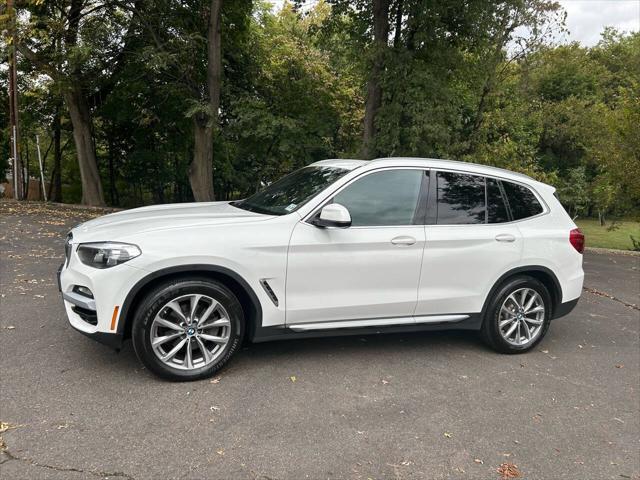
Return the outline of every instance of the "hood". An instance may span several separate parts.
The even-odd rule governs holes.
[[[274,217],[243,210],[233,206],[228,202],[200,202],[196,203],[168,204],[144,207],[127,210],[99,217],[81,224],[73,229],[74,242],[101,241],[115,241],[124,237],[157,230],[180,229],[194,226],[232,224],[244,222],[250,222],[263,221]]]

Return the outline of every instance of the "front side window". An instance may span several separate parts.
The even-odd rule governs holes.
[[[349,170],[341,168],[321,166],[310,166],[298,170],[278,180],[245,200],[233,203],[236,207],[247,210],[270,215],[284,215],[295,211],[310,200],[317,194],[346,174]]]
[[[502,181],[503,186],[514,221],[534,216],[543,212],[543,208],[533,192],[525,186],[509,182],[510,181]]]
[[[486,222],[485,185],[484,177],[466,174],[449,172],[437,172],[437,224],[448,225],[473,224],[481,224]]]
[[[423,177],[425,173],[421,170],[399,169],[371,173],[355,181],[334,197],[333,201],[346,207],[349,211],[352,221],[352,226],[377,226],[410,225],[414,224],[414,218]]]

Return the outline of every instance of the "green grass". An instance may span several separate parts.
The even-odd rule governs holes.
[[[597,219],[577,219],[576,223],[585,235],[587,247],[595,247],[624,250],[633,250],[633,245],[629,235],[632,235],[638,241],[640,241],[640,222],[628,220],[620,221],[615,222],[616,229],[609,231],[608,228],[613,222],[607,221],[604,227],[601,227]]]

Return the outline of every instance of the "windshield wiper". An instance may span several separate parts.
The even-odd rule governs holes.
[[[244,201],[238,201],[230,202],[230,206],[231,205],[237,208],[256,213],[268,215],[281,215],[279,214],[260,207],[248,204]]]

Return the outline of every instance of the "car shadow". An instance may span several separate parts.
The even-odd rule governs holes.
[[[221,371],[223,375],[241,375],[270,366],[295,365],[302,368],[306,366],[315,367],[325,364],[330,369],[350,364],[355,366],[363,364],[374,365],[391,361],[403,363],[411,362],[418,358],[428,361],[444,361],[448,358],[470,355],[489,355],[494,353],[482,343],[476,331],[445,330],[441,331],[362,335],[283,340],[262,343],[246,344],[240,349],[230,363]],[[137,358],[131,342],[127,340],[118,353],[108,347],[96,343],[90,339],[76,338],[83,344],[72,350],[82,360],[80,368],[87,374],[114,377],[112,380],[117,381],[118,377],[127,378],[129,382],[135,377],[134,383],[145,383],[158,380],[140,364]]]

